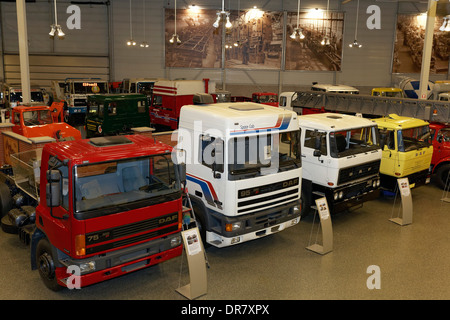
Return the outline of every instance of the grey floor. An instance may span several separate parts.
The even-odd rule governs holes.
[[[310,251],[305,248],[315,240],[316,230],[311,217],[304,219],[297,225],[277,234],[224,249],[208,248],[207,253],[210,267],[207,271],[207,293],[196,300],[269,300],[326,299],[450,299],[450,203],[442,202],[443,191],[431,184],[412,190],[413,204],[413,224],[405,226],[400,226],[389,221],[392,216],[396,216],[400,209],[394,206],[394,199],[381,198],[368,203],[354,212],[347,212],[333,217],[333,251],[323,256]],[[78,290],[65,290],[55,293],[45,288],[40,279],[38,272],[30,270],[28,248],[20,244],[16,236],[0,232],[0,300],[14,299],[91,300],[99,299],[140,300],[187,300],[175,290],[189,282],[189,273],[185,255],[150,268],[131,273],[125,276]],[[367,279],[372,275],[366,272],[371,264],[380,267],[381,289],[367,289]]]

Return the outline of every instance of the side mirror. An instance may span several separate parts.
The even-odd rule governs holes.
[[[57,170],[48,170],[47,173],[46,196],[46,202],[47,206],[51,208],[60,206],[62,201],[61,196],[61,181],[60,183],[61,177],[60,172]]]
[[[184,163],[179,163],[181,164],[177,164],[177,167],[179,178],[182,184],[186,182],[186,164]]]
[[[214,142],[214,161],[212,165],[213,172],[214,178],[220,178],[221,176],[220,172],[224,172],[224,156],[223,147],[224,143],[222,139],[221,138],[217,138]]]
[[[318,157],[322,156],[321,155],[321,151],[319,149],[315,149],[313,153],[313,156]]]

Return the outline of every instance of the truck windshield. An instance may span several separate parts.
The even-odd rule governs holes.
[[[450,142],[450,127],[446,127],[448,128],[445,128],[439,131],[438,136],[440,136],[443,138],[439,138],[444,142]]]
[[[277,102],[278,98],[277,100],[278,96],[276,95],[272,95],[266,94],[268,95],[255,95],[253,101],[256,102],[262,103],[273,102]]]
[[[73,85],[73,93],[76,94],[103,94],[108,93],[108,87],[106,82],[74,82]]]
[[[261,174],[261,168],[276,168],[277,170],[287,170],[300,167],[301,163],[300,138],[300,130],[280,133],[272,133],[235,138],[230,139],[228,147],[229,152],[228,162],[229,160],[228,168],[231,179],[242,179],[242,174],[253,173]]]
[[[180,190],[179,180],[176,176],[170,154],[129,159],[75,166],[75,189],[74,194],[75,212],[80,219],[90,216],[104,215],[138,208],[162,202],[169,201],[171,197]]]
[[[38,91],[31,91],[30,94],[31,102],[44,102],[44,98],[42,92]],[[19,92],[12,92],[10,95],[10,101],[13,102],[22,102],[22,93],[21,91]]]
[[[155,82],[139,82],[137,87],[137,93],[139,93],[147,95],[151,95],[153,91],[154,83]]]
[[[330,153],[332,157],[337,158],[344,157],[373,150],[380,149],[379,143],[378,132],[375,125],[370,127],[357,128],[335,132],[329,133],[330,147]]]
[[[399,130],[397,135],[398,143],[398,150],[401,152],[406,152],[429,146],[431,145],[431,134],[428,126],[423,126],[407,129]]]
[[[53,123],[51,115],[50,110],[46,109],[44,110],[23,111],[23,115],[24,125],[27,126],[44,125]]]

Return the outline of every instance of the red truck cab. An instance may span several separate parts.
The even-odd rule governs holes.
[[[433,154],[431,162],[431,171],[434,176],[434,180],[440,187],[444,189],[446,185],[450,183],[448,180],[450,167],[450,126],[445,124],[439,123],[431,123],[429,125],[432,137],[433,150]]]
[[[13,132],[28,138],[48,136],[56,139],[57,140],[66,139],[70,137],[74,139],[81,139],[81,134],[79,130],[63,122],[55,122],[55,118],[52,112],[58,109],[56,107],[40,106],[33,106],[21,105],[12,109],[12,114],[11,121],[14,125],[12,129]]]
[[[162,262],[180,255],[182,251],[180,232],[182,227],[182,203],[181,184],[182,170],[171,161],[171,147],[162,143],[141,135],[103,137],[46,144],[42,152],[40,175],[40,201],[36,209],[35,225],[33,231],[28,233],[31,246],[31,259],[32,269],[38,269],[41,277],[46,286],[53,290],[57,290],[65,286],[73,288],[73,278],[67,270],[78,270],[78,286],[83,287]]]
[[[278,107],[278,95],[277,93],[269,92],[259,92],[257,93],[253,93],[252,96],[252,102],[254,102],[272,106],[277,107]]]

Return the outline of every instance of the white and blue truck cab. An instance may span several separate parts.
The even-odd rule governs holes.
[[[278,232],[295,225],[300,221],[300,201],[302,177],[300,132],[297,113],[270,106],[249,102],[233,103],[232,102],[201,105],[186,105],[181,108],[178,132],[178,143],[177,148],[185,150],[185,156],[188,192],[193,206],[195,215],[204,243],[218,247],[224,247],[252,240]]]

